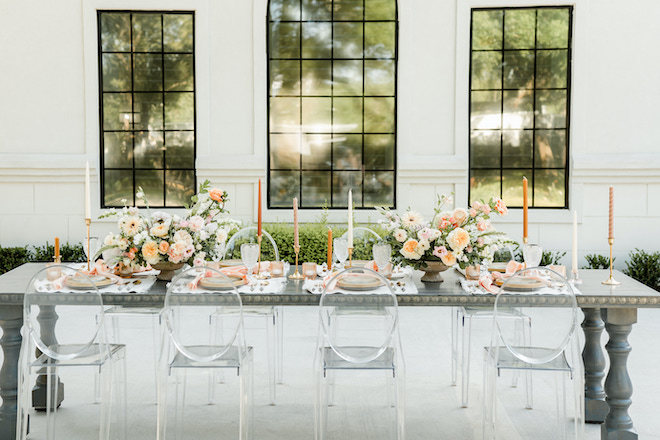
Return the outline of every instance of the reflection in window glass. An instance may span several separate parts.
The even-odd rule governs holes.
[[[152,207],[182,207],[188,205],[195,190],[195,89],[194,66],[194,12],[132,12],[98,11],[100,72],[100,95],[102,194],[102,207],[121,207],[123,198],[130,204],[140,203],[134,198],[138,185],[143,188]]]
[[[397,53],[396,0],[270,0],[268,10],[268,44],[269,78],[268,127],[269,171],[268,204],[269,208],[291,208],[292,197],[298,197],[301,208],[346,208],[347,192],[351,188],[356,209],[381,205],[395,207],[396,125],[396,68]]]
[[[563,208],[567,206],[568,147],[571,48],[572,6],[559,7],[472,9],[470,82],[470,202],[495,196],[502,197],[509,206],[522,207],[522,176],[527,177],[531,186],[529,207]]]

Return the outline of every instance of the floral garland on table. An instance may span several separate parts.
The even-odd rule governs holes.
[[[118,216],[119,233],[110,233],[105,237],[103,245],[99,252],[103,254],[107,264],[113,266],[119,263],[134,270],[163,262],[196,264],[201,265],[207,260],[220,260],[224,252],[224,247],[229,231],[238,227],[238,223],[230,219],[216,217],[220,214],[226,212],[223,205],[229,200],[227,192],[215,188],[209,191],[210,184],[207,179],[200,187],[199,193],[192,198],[193,206],[188,209],[186,218],[160,211],[151,213],[147,199],[142,188],[138,187],[136,197],[143,201],[146,209],[125,206],[119,211],[112,209],[98,218],[106,218]]]
[[[472,265],[490,262],[495,251],[511,241],[505,233],[495,231],[490,221],[490,214],[496,213],[502,216],[507,214],[507,208],[502,199],[494,197],[487,202],[475,201],[469,209],[457,208],[452,211],[442,211],[443,206],[453,201],[452,197],[442,195],[438,200],[432,221],[427,223],[419,213],[410,209],[400,216],[385,208],[376,208],[385,218],[378,221],[387,228],[388,233],[383,239],[392,246],[395,263],[403,262],[418,269],[426,267],[426,261],[441,261],[447,266],[457,265],[462,268]]]

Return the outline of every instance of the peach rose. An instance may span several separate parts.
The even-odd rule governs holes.
[[[470,236],[468,232],[461,228],[456,228],[448,234],[447,238],[447,242],[451,248],[455,251],[460,251],[464,249],[468,245],[470,240]]]
[[[464,224],[468,218],[469,214],[468,213],[465,209],[461,208],[456,208],[458,209],[455,209],[452,215],[454,217],[455,221],[459,226]]]
[[[142,253],[146,261],[151,264],[157,263],[159,259],[159,249],[157,244],[153,241],[147,241],[142,248]]]
[[[224,192],[224,191],[217,188],[216,188],[209,190],[209,197],[213,200],[217,202],[223,202]]]
[[[404,243],[402,248],[400,252],[405,258],[417,260],[421,258],[421,255],[417,252],[419,244],[418,240],[413,239],[409,239]]]
[[[159,251],[161,254],[165,254],[168,252],[169,246],[169,242],[168,242],[164,240],[160,242],[158,247]]]
[[[451,266],[455,265],[457,261],[456,260],[455,256],[450,252],[446,252],[445,254],[440,257],[441,261],[447,266]]]
[[[150,230],[150,234],[157,237],[166,237],[168,233],[169,229],[169,222],[164,222],[166,223],[158,223],[151,228]]]

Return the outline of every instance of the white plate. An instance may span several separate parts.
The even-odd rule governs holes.
[[[112,279],[101,275],[94,276],[90,276],[87,278],[79,276],[75,276],[67,279],[64,286],[74,289],[88,289],[94,286],[100,288],[108,286],[116,283],[116,279]]]

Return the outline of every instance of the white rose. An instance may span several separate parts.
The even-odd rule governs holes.
[[[407,234],[405,230],[401,229],[396,229],[394,232],[394,236],[397,241],[402,243],[406,241],[407,237]]]

